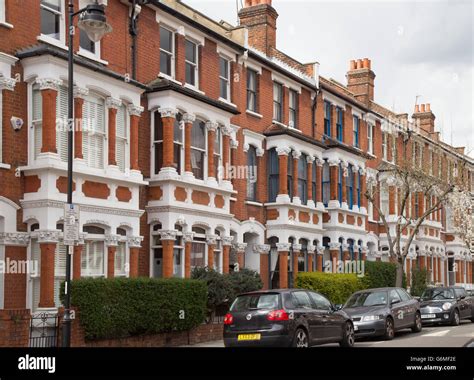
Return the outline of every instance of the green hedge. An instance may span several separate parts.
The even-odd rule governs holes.
[[[355,274],[324,273],[322,272],[303,272],[298,274],[296,281],[296,287],[314,290],[326,296],[333,304],[341,304],[345,303],[349,296],[356,291],[366,288],[364,281]]]
[[[392,287],[396,286],[396,264],[388,262],[366,261],[364,265],[364,269],[365,271],[363,279],[366,288]],[[403,282],[403,287],[406,287],[406,277],[404,273]]]
[[[188,330],[201,324],[205,319],[207,296],[207,288],[205,282],[187,279],[124,278],[108,279],[99,279],[85,278],[72,281],[71,286],[71,305],[79,310],[81,324],[84,329],[86,339],[93,339],[116,338],[136,335]]]
[[[413,296],[421,296],[424,291],[428,286],[428,273],[426,268],[421,269],[419,268],[414,268],[412,271],[412,280],[411,284],[410,293]]]

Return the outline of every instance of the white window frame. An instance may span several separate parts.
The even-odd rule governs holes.
[[[106,255],[107,247],[105,243],[105,236],[96,234],[88,234],[88,238],[85,242],[81,255],[81,259],[84,257],[88,257],[89,253],[89,244],[94,243],[103,243],[102,260],[102,273],[90,273],[90,268],[82,268],[82,259],[81,262],[81,277],[106,277],[107,269],[107,264]],[[86,264],[88,261],[86,258]]]
[[[219,99],[224,101],[226,102],[230,102],[231,100],[231,88],[230,84],[231,78],[231,66],[230,64],[231,60],[225,56],[221,55],[219,55]],[[220,65],[221,59],[226,61],[227,70],[228,74],[228,78],[221,76],[220,67]],[[226,82],[226,92],[227,96],[226,98],[222,98],[220,91],[220,86],[221,80],[227,81]]]
[[[54,45],[61,47],[66,49],[66,29],[65,31],[66,25],[66,8],[65,1],[60,1],[61,10],[59,12],[52,10],[50,10],[59,15],[60,19],[59,39],[40,33],[38,40]],[[43,6],[40,1],[39,8],[41,15],[41,9]],[[41,24],[41,18],[40,20],[40,26]]]
[[[129,263],[129,251],[128,246],[126,242],[126,239],[120,239],[118,243],[115,254],[114,263],[114,276],[117,277],[126,277],[127,275],[127,263]],[[120,249],[124,248],[123,257],[123,271],[117,269],[116,263],[118,262],[117,257],[120,253]]]
[[[209,144],[208,134],[206,126],[204,128],[204,138],[205,144],[204,148],[200,148],[193,146],[193,141],[191,141],[191,161],[192,159],[192,154],[193,150],[199,151],[204,153],[203,157],[203,178],[201,179],[196,178],[197,181],[203,181],[208,179],[208,155],[209,157],[208,150],[208,142]],[[203,122],[203,120],[197,118],[195,122]]]
[[[184,163],[185,156],[184,152],[185,148],[185,129],[184,122],[182,118],[185,113],[185,112],[178,111],[178,112],[175,116],[175,118],[173,124],[173,158],[174,156],[174,150],[175,145],[179,145],[179,151],[180,167],[178,171],[178,175],[184,173],[185,169],[185,161]],[[174,137],[174,133],[175,123],[177,123],[178,114],[181,114],[181,119],[179,127],[178,126],[181,136],[181,140],[180,142],[175,140]]]
[[[93,135],[102,135],[102,140],[103,154],[102,161],[98,167],[92,166],[90,164],[90,159],[91,151],[88,152],[89,158],[84,155],[84,159],[88,167],[94,169],[98,170],[102,170],[106,168],[108,160],[107,158],[108,156],[108,114],[105,99],[102,95],[94,93],[90,93],[86,98],[85,96],[83,107],[85,107],[87,102],[91,100],[98,100],[102,103],[104,111],[103,119],[104,121],[104,127],[103,132],[94,131]],[[83,128],[82,134],[89,133]],[[82,145],[84,153],[84,141]]]
[[[0,91],[0,165],[4,162],[3,159],[3,95],[1,89]],[[1,3],[2,0],[0,0]]]
[[[185,49],[184,47],[185,53],[185,83],[186,85],[194,88],[197,89],[199,88],[199,44],[193,40],[189,38],[185,38]],[[187,60],[186,57],[186,43],[189,43],[188,42],[193,44],[195,48],[195,50],[196,62],[192,62]],[[189,65],[194,66],[195,79],[195,83],[193,84],[187,82],[186,79],[186,65]]]
[[[129,139],[130,135],[129,124],[129,115],[126,104],[122,104],[119,108],[123,109],[124,115],[124,126],[125,136],[119,136],[116,128],[115,157],[116,161],[119,168],[122,172],[127,172],[127,169],[129,169],[129,156],[130,146]],[[120,167],[117,154],[118,150],[118,145],[120,142],[125,145],[124,150],[124,156],[123,171]],[[116,111],[120,113],[120,109]]]
[[[373,144],[374,138],[373,140],[374,128],[374,124],[368,123],[368,130],[367,134],[368,144],[368,153],[372,155],[374,154]]]
[[[0,0],[0,26],[3,26],[10,29],[13,28],[13,25],[7,22],[6,19],[6,0]]]
[[[388,133],[384,132],[382,132],[382,157],[384,160],[388,160]]]
[[[163,140],[157,140],[155,136],[155,130],[156,114],[158,114],[158,117],[161,117],[159,112],[158,109],[156,109],[151,111],[151,116],[150,120],[151,124],[150,126],[151,138],[151,156],[152,162],[151,164],[152,168],[151,177],[156,176],[160,173],[155,171],[157,170],[156,166],[155,168],[156,158],[156,145],[161,143],[162,144],[163,144]]]
[[[282,83],[274,81],[272,84],[272,90],[273,88],[272,95],[272,113],[273,111],[272,119],[277,122],[279,123],[283,123],[284,117],[284,87]],[[279,100],[278,98],[279,103],[280,115],[279,121],[277,117],[276,118],[275,109],[275,98],[276,88],[280,88]]]
[[[176,233],[176,237],[174,241],[173,248],[173,277],[178,278],[184,278],[185,276],[185,266],[184,259],[185,249],[185,245],[183,239],[183,232],[178,230]],[[180,262],[180,264],[178,267],[175,263],[175,257],[176,259],[175,251],[178,250],[178,254]],[[177,246],[176,241],[180,239],[181,240],[181,244]]]
[[[298,93],[297,91],[290,88],[288,93],[289,101],[289,119],[288,124],[289,122],[289,127],[293,128],[298,129],[298,114],[299,100]],[[293,109],[292,107],[292,96],[294,96],[294,100]],[[292,120],[292,112],[294,112],[294,120]]]
[[[175,78],[175,74],[176,46],[176,40],[175,42],[176,37],[175,36],[176,32],[174,29],[163,24],[160,24],[160,30],[161,32],[161,28],[165,29],[171,33],[171,46],[172,50],[171,52],[166,50],[161,47],[161,42],[160,45],[160,49],[159,47],[160,55],[160,75],[167,78],[173,79]],[[161,54],[162,52],[170,56],[171,57],[170,64],[171,66],[171,70],[170,74],[165,73],[161,71]]]

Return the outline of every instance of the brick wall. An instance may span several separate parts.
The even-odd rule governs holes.
[[[31,318],[30,311],[29,309],[11,309],[9,310],[0,310],[0,347],[28,347],[29,341],[30,322]]]

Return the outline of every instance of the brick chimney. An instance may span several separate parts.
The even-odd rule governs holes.
[[[276,48],[276,23],[278,16],[278,14],[272,6],[272,0],[245,0],[245,6],[240,10],[238,15],[240,20],[240,24],[248,28],[248,37],[249,45],[261,51],[270,57],[272,48]]]
[[[357,99],[368,106],[369,102],[374,100],[374,87],[375,73],[371,69],[371,60],[364,58],[365,59],[351,60],[350,63],[350,68],[346,75],[347,79],[347,86],[350,91],[353,92]]]
[[[432,113],[431,108],[429,103],[425,104],[416,105],[412,117],[418,127],[429,133],[434,133],[435,123],[434,125],[435,119],[435,115]]]

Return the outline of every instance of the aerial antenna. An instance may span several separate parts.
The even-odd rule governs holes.
[[[414,109],[415,109],[417,104],[418,104],[418,99],[422,96],[420,95],[416,95],[415,98],[415,105]]]

